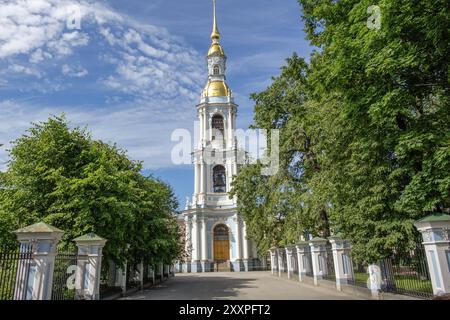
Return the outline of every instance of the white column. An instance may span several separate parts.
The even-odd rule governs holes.
[[[202,195],[205,194],[206,190],[206,178],[205,180],[206,174],[206,167],[204,163],[202,162],[200,165],[200,192]],[[204,202],[203,195],[202,197],[203,201],[201,202]]]
[[[342,285],[347,285],[350,281],[354,279],[353,266],[350,255],[351,246],[349,242],[339,237],[330,237],[329,240],[332,246],[334,266],[335,272],[336,282],[336,286],[338,291],[342,291]]]
[[[197,218],[198,217],[194,216],[192,222],[192,263],[195,263],[199,261],[199,253],[198,249],[199,245],[198,233],[198,223]]]
[[[139,270],[139,278],[140,286],[140,290],[143,290],[144,288],[144,265],[142,260],[139,264],[138,268]]]
[[[125,262],[125,263],[122,270],[122,267],[116,267],[116,279],[115,285],[116,287],[120,287],[122,289],[122,293],[125,294],[126,292],[126,285],[127,267],[127,262]]]
[[[283,270],[283,258],[281,254],[280,253],[282,249],[277,248],[276,250],[277,254],[277,259],[276,259],[278,263],[277,265],[278,267],[278,275],[280,278]]]
[[[42,222],[14,231],[21,246],[21,250],[26,248],[30,243],[34,243],[31,248],[33,263],[25,267],[23,275],[16,278],[16,285],[18,289],[14,293],[14,300],[51,300],[52,292],[53,276],[56,251],[57,245],[64,233],[63,231]]]
[[[310,241],[310,245],[312,257],[312,263],[314,279],[314,284],[317,285],[319,280],[322,280],[327,271],[326,260],[326,247],[327,240],[320,238],[315,238]]]
[[[234,132],[236,129],[236,116],[234,112],[232,112],[232,122],[231,120],[232,128],[232,147],[234,144]]]
[[[208,132],[209,130],[208,139],[210,141],[212,141],[213,130],[212,129],[212,119],[213,118],[209,117],[208,122]]]
[[[232,172],[232,164],[229,162],[227,162],[226,167],[226,188],[227,192],[230,192],[231,190]]]
[[[189,219],[188,216],[185,221],[186,235],[186,240],[185,247],[187,254],[186,264],[189,263],[190,263],[192,256],[192,251],[191,253],[192,247],[192,232],[191,234],[192,223]]]
[[[106,242],[106,240],[92,233],[85,235],[72,240],[75,242],[78,249],[78,257],[76,278],[76,298],[84,300],[100,300],[100,295],[99,291],[101,272],[102,250]]]
[[[236,259],[239,264],[242,259],[241,244],[241,224],[240,219],[241,218],[237,217],[236,222],[236,255],[237,253]]]
[[[306,277],[307,273],[311,271],[312,267],[309,263],[308,255],[311,255],[310,250],[309,243],[307,242],[302,242],[296,245],[297,252],[299,281],[303,281]]]
[[[228,119],[227,123],[228,127],[227,132],[227,147],[230,148],[231,148],[233,144],[232,140],[234,139],[232,138],[233,132],[233,120],[231,108],[230,107],[228,114]]]
[[[199,192],[199,167],[198,163],[194,163],[194,194],[196,194],[196,196]]]
[[[199,127],[200,131],[199,144],[199,148],[200,150],[203,145],[204,133],[204,128],[203,115],[202,111],[199,111],[199,123],[200,121]]]
[[[204,142],[205,144],[208,136],[208,134],[207,136],[208,132],[207,121],[206,116],[207,118],[206,114],[207,116],[206,110],[204,110],[202,115],[203,119],[203,130],[202,134]]]
[[[276,258],[277,258],[276,248],[272,248],[269,250],[271,262],[271,271],[272,275],[274,275],[277,269],[277,263],[278,263]]]
[[[201,221],[201,258],[203,265],[204,265],[207,260],[207,235],[206,231],[207,227],[206,224],[206,220],[204,217]],[[204,273],[206,271],[204,267],[203,269]]]
[[[293,271],[292,259],[293,251],[296,248],[293,246],[286,246],[285,249],[286,253],[287,269],[287,274],[289,280],[292,277]]]
[[[418,221],[414,225],[422,235],[424,248],[425,248],[427,262],[433,288],[434,295],[438,296],[450,294],[450,215],[442,214],[434,214]]]

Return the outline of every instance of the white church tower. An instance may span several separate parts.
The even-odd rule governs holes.
[[[216,10],[216,1],[214,0],[214,9],[213,30],[211,35],[212,43],[207,55],[208,77],[207,83],[202,93],[197,109],[200,126],[198,141],[193,153],[193,163],[195,168],[194,189],[192,200],[188,200],[182,215],[186,230],[186,245],[189,256],[188,260],[183,266],[183,272],[236,271],[244,271],[253,269],[257,265],[256,251],[250,240],[247,239],[245,222],[237,215],[236,206],[236,199],[230,199],[229,194],[233,177],[239,170],[238,159],[243,153],[238,149],[235,134],[238,105],[234,101],[233,94],[226,82],[226,66],[227,58],[222,47],[219,42],[220,36],[217,23]]]

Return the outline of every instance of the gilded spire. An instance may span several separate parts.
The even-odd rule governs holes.
[[[216,0],[213,0],[214,10],[213,26],[213,30],[211,36],[211,40],[212,38],[213,42],[218,42],[218,41],[220,38],[220,33],[218,29],[217,23],[216,8]]]

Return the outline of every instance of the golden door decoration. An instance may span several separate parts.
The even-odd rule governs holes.
[[[217,261],[226,261],[230,260],[230,256],[229,251],[230,250],[229,237],[228,227],[222,224],[223,225],[219,225],[214,228],[214,260]]]

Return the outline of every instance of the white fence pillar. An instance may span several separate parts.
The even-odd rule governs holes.
[[[312,265],[310,263],[311,259],[310,261],[309,257],[311,254],[310,249],[309,242],[301,242],[296,245],[297,252],[298,266],[298,271],[299,281],[303,281],[306,277],[307,273],[310,273],[312,269]]]
[[[434,295],[438,296],[450,294],[450,215],[442,214],[436,214],[427,217],[416,222],[414,225],[422,235],[423,239],[423,244],[425,249]]]
[[[292,277],[293,273],[293,269],[292,258],[294,251],[295,247],[293,246],[286,246],[285,249],[286,253],[287,269],[287,275],[289,280]]]
[[[335,272],[336,282],[336,286],[338,291],[342,291],[342,285],[348,285],[350,281],[354,279],[353,265],[350,256],[351,246],[349,241],[343,239],[337,236],[333,237],[330,237],[329,240],[332,246],[334,266]]]
[[[116,265],[116,270],[115,285],[116,287],[120,287],[122,289],[122,293],[125,294],[126,292],[126,283],[127,271],[126,273],[127,267],[127,263],[126,261],[122,269],[122,267],[117,267]]]
[[[154,267],[153,268],[152,266],[151,271],[152,285],[155,285],[156,283],[156,277]]]
[[[99,292],[101,273],[102,251],[105,244],[106,240],[92,233],[85,235],[72,240],[75,242],[78,249],[77,269],[75,279],[76,298],[84,300],[100,300],[100,294]]]
[[[53,274],[57,245],[61,238],[64,232],[54,227],[42,222],[14,231],[21,245],[21,249],[26,247],[31,244],[32,256],[32,261],[30,261],[22,276],[17,277],[16,282],[16,286],[20,289],[15,292],[15,299],[38,300],[50,300],[52,295]]]
[[[143,261],[141,261],[138,266],[140,287],[140,290],[143,290],[144,288],[144,265]]]
[[[273,248],[269,250],[271,262],[271,273],[274,274],[277,270],[277,266],[278,264],[277,259],[277,255],[276,248]]]
[[[319,280],[322,280],[327,273],[327,262],[326,253],[327,255],[326,248],[327,240],[322,238],[315,238],[310,241],[310,245],[312,258],[313,273],[314,279],[314,285],[318,285]]]
[[[283,271],[283,256],[280,251],[284,249],[277,248],[276,250],[277,254],[278,270],[278,275],[280,278]]]

